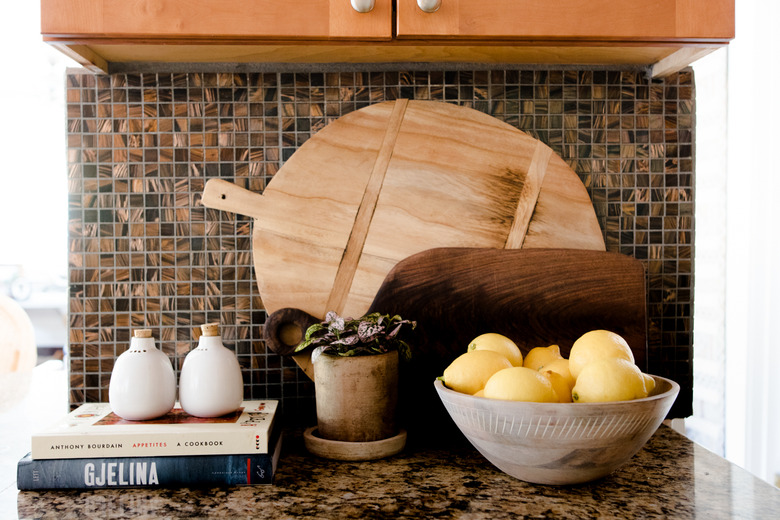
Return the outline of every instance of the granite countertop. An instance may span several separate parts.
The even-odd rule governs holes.
[[[78,491],[17,492],[18,518],[179,518],[184,517],[261,518],[366,518],[439,518],[498,519],[523,517],[538,518],[770,518],[780,512],[780,491],[735,465],[705,449],[664,425],[629,463],[603,479],[583,485],[559,487],[528,484],[498,471],[466,442],[439,449],[408,448],[400,454],[384,460],[357,463],[328,461],[309,454],[304,448],[301,432],[287,432],[274,485],[197,489],[137,489]]]

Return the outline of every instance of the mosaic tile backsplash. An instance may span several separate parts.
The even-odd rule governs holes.
[[[683,388],[672,413],[677,418],[692,414],[692,287],[693,189],[694,77],[689,69],[660,81],[647,80],[641,71],[585,70],[491,70],[269,73],[167,73],[96,75],[75,68],[67,74],[70,280],[69,315],[70,405],[107,400],[113,360],[127,348],[134,328],[151,328],[160,348],[171,357],[178,372],[187,352],[195,346],[194,329],[209,321],[221,321],[224,343],[236,352],[243,371],[246,399],[280,398],[286,420],[308,427],[314,420],[314,386],[292,360],[284,359],[265,348],[262,333],[266,315],[256,287],[252,263],[251,218],[204,208],[199,201],[206,180],[218,176],[259,192],[300,145],[334,119],[372,103],[401,98],[438,100],[468,106],[492,115],[544,141],[578,173],[590,195],[609,250],[633,256],[644,262],[647,272],[649,372],[677,380]]]

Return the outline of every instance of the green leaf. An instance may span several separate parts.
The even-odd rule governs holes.
[[[318,323],[310,326],[307,330],[305,336],[305,340],[311,340],[314,336],[314,335],[323,330],[327,330],[326,326],[320,323]]]
[[[294,352],[299,352],[304,350],[310,346],[312,341],[306,340],[302,342],[295,348]]]

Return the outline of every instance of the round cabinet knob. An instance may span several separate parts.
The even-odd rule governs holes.
[[[423,11],[427,13],[432,13],[437,11],[441,6],[442,0],[417,0],[418,7]]]
[[[375,4],[375,0],[351,0],[351,4],[354,10],[360,13],[365,13],[369,12],[374,8]]]

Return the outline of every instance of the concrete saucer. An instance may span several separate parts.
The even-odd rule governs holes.
[[[317,456],[333,460],[352,461],[366,461],[380,459],[394,455],[402,451],[405,446],[407,435],[406,430],[400,430],[398,434],[392,437],[376,441],[362,442],[337,441],[322,438],[317,435],[317,426],[306,429],[303,435],[306,449],[311,453]]]

